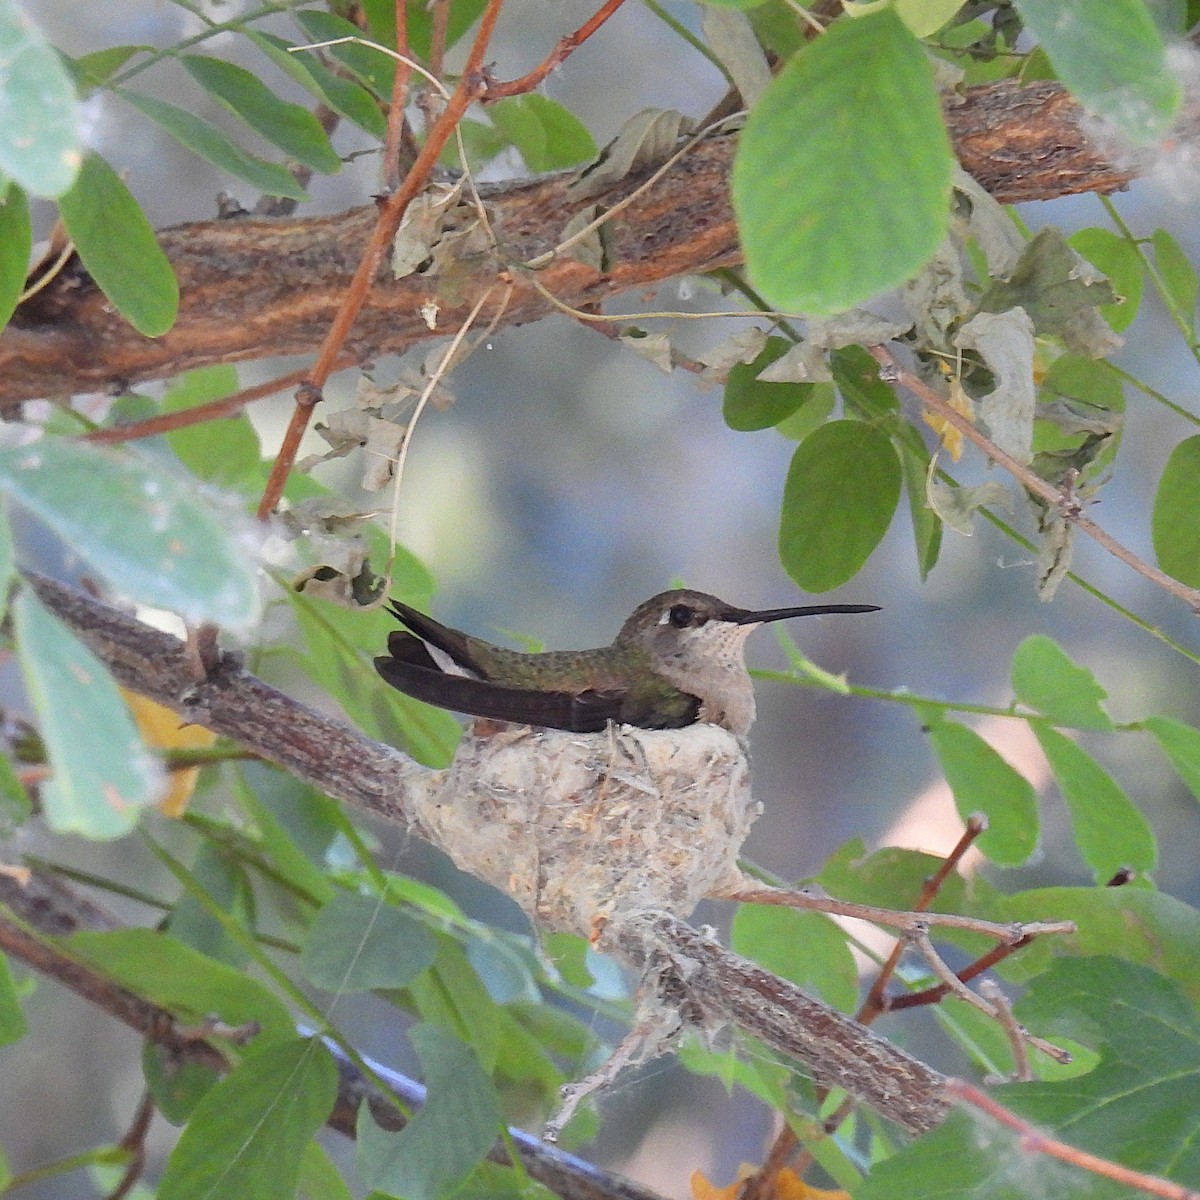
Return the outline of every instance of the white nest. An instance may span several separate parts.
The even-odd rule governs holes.
[[[748,763],[740,741],[721,727],[699,723],[681,730],[651,731],[622,725],[598,734],[575,734],[554,730],[506,727],[493,734],[467,733],[450,767],[435,777],[431,788],[412,797],[410,813],[419,832],[449,855],[457,866],[508,892],[540,929],[580,933],[603,945],[605,927],[621,916],[657,908],[687,918],[702,898],[742,881],[735,858],[760,808],[750,797]]]

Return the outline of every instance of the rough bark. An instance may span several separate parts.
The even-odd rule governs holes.
[[[315,352],[339,303],[376,215],[369,206],[330,217],[273,219],[242,218],[191,223],[162,231],[160,239],[182,285],[180,315],[172,331],[155,340],[138,335],[112,308],[75,260],[50,285],[20,308],[0,338],[0,406],[35,397],[117,389],[209,364]],[[569,190],[572,172],[487,190],[485,199],[499,249],[463,260],[447,273],[392,279],[384,268],[346,347],[361,362],[452,333],[490,288],[481,324],[503,309],[500,325],[520,325],[556,311],[522,264],[557,245],[570,218],[592,203],[607,210],[645,181],[645,174],[626,178],[597,195],[580,198]],[[609,224],[607,266],[602,272],[564,256],[535,273],[540,287],[574,309],[597,304],[627,289],[740,261],[728,182],[737,137],[723,134],[703,141]],[[1009,80],[946,97],[947,124],[963,167],[1003,202],[1121,189],[1138,173],[1134,164],[1112,162],[1084,133],[1079,106],[1055,83],[1019,86]],[[435,329],[422,314],[431,303],[439,306]]]

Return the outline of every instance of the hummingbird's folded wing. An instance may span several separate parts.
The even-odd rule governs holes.
[[[468,638],[459,631],[446,627],[430,617],[399,601],[391,600],[389,606],[390,610],[416,637],[400,632],[390,634],[388,648],[392,656],[409,658],[412,651],[398,652],[394,643],[401,641],[415,642],[418,647],[423,642],[441,651],[462,669],[477,675],[487,675],[479,664],[475,662]],[[436,659],[423,647],[429,666],[437,666]]]
[[[394,647],[393,641],[401,641],[394,636],[388,642],[393,655],[376,657],[373,663],[381,677],[392,686],[412,697],[443,708],[492,719],[577,732],[597,732],[604,729],[610,720],[620,720],[622,694],[591,691],[579,693],[521,688],[443,672],[415,638],[415,648],[404,643]]]

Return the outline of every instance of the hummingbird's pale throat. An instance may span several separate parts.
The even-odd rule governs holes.
[[[445,708],[499,720],[578,732],[598,732],[610,721],[653,729],[681,728],[699,721],[719,725],[742,737],[756,716],[753,687],[743,659],[746,638],[759,625],[792,617],[877,611],[878,606],[834,604],[755,611],[738,608],[706,593],[681,589],[661,593],[637,607],[609,646],[583,650],[525,653],[502,648],[443,625],[395,600],[390,609],[407,628],[388,635],[388,655],[375,658],[376,669],[388,683],[411,696]]]

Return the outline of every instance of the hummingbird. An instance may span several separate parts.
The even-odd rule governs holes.
[[[387,655],[374,658],[375,668],[386,682],[410,696],[447,709],[508,722],[579,732],[599,732],[611,722],[651,729],[679,729],[698,722],[715,724],[744,737],[755,717],[754,693],[744,659],[745,638],[759,625],[800,616],[879,611],[875,605],[831,604],[754,611],[737,607],[700,591],[677,589],[658,594],[637,607],[608,646],[591,649],[528,653],[502,648],[443,625],[403,603],[391,600],[390,610],[406,628],[389,634]]]

